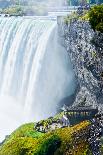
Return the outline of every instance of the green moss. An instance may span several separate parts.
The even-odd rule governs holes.
[[[85,121],[73,127],[68,127],[54,130],[54,131],[43,134],[34,130],[34,123],[26,124],[22,126],[12,133],[8,140],[1,146],[0,151],[0,155],[53,155],[53,154],[57,155],[61,155],[66,154],[71,152],[72,154],[81,155],[86,155],[86,153],[89,149],[88,143],[85,140],[83,135],[83,138],[79,139],[77,144],[75,144],[75,140],[76,134],[81,134],[88,133],[88,126],[91,124],[87,121]],[[75,148],[72,147],[75,145]],[[60,116],[56,117],[57,118]]]
[[[45,134],[40,132],[34,131],[29,132],[31,131],[29,131],[24,134],[26,138],[27,137],[40,138],[41,137]]]
[[[61,141],[59,137],[60,136],[54,135],[52,136],[43,142],[41,146],[40,145],[38,151],[35,152],[34,155],[54,155],[54,153],[57,149],[58,148],[60,147]]]
[[[13,139],[11,140],[13,141],[9,141],[2,146],[0,150],[0,155],[48,155],[52,155],[52,152],[54,152],[60,144],[60,139],[59,137],[54,135],[49,135],[51,136],[47,136],[47,137],[38,139],[29,137],[21,137]],[[50,153],[51,151],[51,154]]]
[[[60,155],[63,154],[67,152],[68,153],[69,151],[69,153],[71,152],[73,154],[80,155],[81,152],[81,155],[83,155],[83,154],[87,148],[89,148],[88,144],[85,140],[84,137],[86,137],[86,135],[84,136],[82,136],[82,138],[78,140],[78,142],[76,146],[75,143],[75,139],[76,135],[82,133],[80,134],[84,134],[86,129],[87,129],[90,123],[88,121],[84,121],[86,122],[83,122],[79,124],[74,126],[74,127],[59,129],[54,131],[54,133],[60,137],[61,139],[61,146],[58,150],[58,154],[56,155]],[[88,132],[89,131],[85,132],[88,133]],[[74,147],[75,145],[75,149]]]
[[[10,138],[14,138],[17,137],[15,138],[20,137],[24,137],[27,132],[29,131],[30,132],[34,131],[34,123],[27,123],[29,124],[25,124],[21,126],[11,134]]]
[[[34,123],[27,123],[29,124],[25,124],[21,126],[12,133],[9,137],[10,138],[6,138],[8,139],[4,142],[7,143],[9,141],[13,141],[11,140],[17,138],[21,137],[25,137],[27,133],[28,135],[28,132],[34,132]]]

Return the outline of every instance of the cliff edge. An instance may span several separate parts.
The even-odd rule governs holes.
[[[88,106],[88,104],[92,104],[94,106],[98,106],[100,111],[101,109],[102,111],[103,96],[103,55],[102,51],[103,45],[102,40],[103,42],[103,34],[98,32],[94,32],[89,23],[90,22],[86,20],[76,19],[77,18],[69,20],[69,23],[66,23],[59,19],[58,22],[59,27],[59,31],[61,31],[61,37],[65,46],[70,57],[75,74],[78,84],[78,90],[76,96],[76,98],[74,104],[78,104],[85,99],[85,102]],[[63,39],[64,37],[64,41]]]

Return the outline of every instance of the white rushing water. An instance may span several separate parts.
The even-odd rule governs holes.
[[[0,139],[4,138],[5,135],[9,134],[21,124],[27,122],[39,120],[50,116],[55,114],[58,107],[58,104],[63,98],[72,94],[74,90],[75,85],[74,84],[74,77],[68,55],[63,46],[61,46],[58,38],[56,21],[48,20],[35,20],[32,18],[27,18],[23,17],[21,18],[17,18],[11,17],[13,18],[0,18]]]

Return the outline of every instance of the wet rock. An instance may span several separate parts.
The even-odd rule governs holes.
[[[62,28],[64,24],[64,29],[62,33],[61,33],[64,38],[64,44],[71,59],[74,71],[75,71],[75,74],[78,80],[78,83],[80,88],[77,94],[76,101],[75,99],[75,104],[80,103],[82,98],[85,97],[86,97],[86,104],[100,105],[99,107],[101,108],[101,104],[103,103],[103,64],[102,66],[103,59],[102,55],[103,51],[103,34],[99,34],[91,29],[91,27],[88,21],[82,21],[78,20],[74,21],[71,20],[70,24],[66,25],[65,25],[62,21]],[[94,44],[93,42],[94,40]]]
[[[80,105],[80,103],[82,103],[86,105],[87,106],[92,105],[94,107],[98,106],[97,105],[96,97],[91,94],[91,92],[89,92],[89,91],[86,87],[82,87],[78,93],[76,97],[76,99],[74,103],[74,106],[77,106],[78,104],[78,100]],[[85,102],[84,100],[85,98]]]

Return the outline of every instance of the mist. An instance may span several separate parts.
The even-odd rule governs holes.
[[[48,7],[52,7],[55,6],[53,7],[62,6],[64,5],[66,0],[55,0],[57,1],[53,0],[30,0],[30,1],[26,3],[29,5],[33,5],[37,4],[42,5],[46,5]]]
[[[11,15],[14,14],[18,15],[18,13],[21,17],[21,15],[30,16],[28,15],[32,16],[36,15],[37,16],[43,16],[48,15],[48,12],[50,12],[52,8],[59,7],[67,5],[67,0],[28,0],[30,1],[26,0],[3,0],[5,1],[1,0],[0,1],[0,8],[2,13],[5,14],[6,14],[6,13]]]
[[[27,7],[28,7],[26,11],[26,14],[28,15],[32,14],[31,15],[35,14],[36,15],[47,15],[51,8],[65,6],[67,4],[67,0],[32,0],[26,1],[27,0],[19,2],[21,3],[21,4],[26,6]]]

